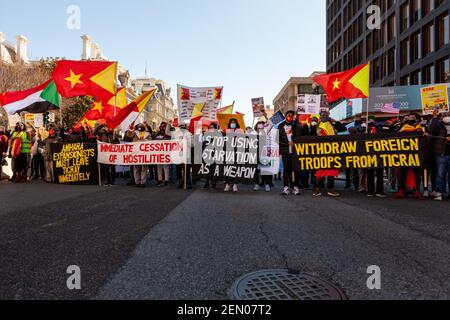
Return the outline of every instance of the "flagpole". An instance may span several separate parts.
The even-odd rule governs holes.
[[[369,133],[369,98],[367,98],[366,101],[366,110],[367,108],[366,117],[367,115],[366,123],[367,127],[366,125],[366,133]]]

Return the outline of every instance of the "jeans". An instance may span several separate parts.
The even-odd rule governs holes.
[[[282,158],[283,166],[284,170],[283,172],[284,187],[288,187],[293,188],[297,186],[298,187],[299,186],[300,178],[300,173],[298,172],[294,172],[293,169],[293,155],[289,154],[291,155],[283,155]]]
[[[384,194],[384,170],[382,169],[370,169],[366,171],[367,175],[367,183],[368,193],[369,195],[380,194]],[[376,184],[375,181],[375,175],[376,177]]]
[[[352,187],[352,182],[356,191],[358,191],[359,187],[360,179],[359,174],[359,170],[357,169],[349,169],[351,170],[346,170],[346,188],[349,189]]]
[[[437,157],[436,161],[437,167],[437,192],[443,194],[447,193],[446,192],[446,184],[448,184],[450,190],[450,155],[446,155],[448,156],[441,156]]]

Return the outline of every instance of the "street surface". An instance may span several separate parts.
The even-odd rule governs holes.
[[[313,197],[310,190],[300,197],[280,197],[278,188],[269,193],[263,191],[256,193],[243,185],[239,194],[225,194],[220,191],[204,191],[199,188],[189,192],[151,187],[143,189],[121,186],[102,188],[91,186],[58,186],[37,182],[20,185],[0,182],[0,299],[229,299],[231,285],[242,275],[258,270],[287,268],[316,275],[337,285],[352,299],[450,299],[450,201],[441,202],[385,199],[369,199],[363,195],[345,191],[339,199]],[[72,265],[80,266],[82,275],[82,291],[69,291],[66,286],[67,268]],[[369,291],[367,287],[367,267],[378,265],[382,273],[382,290]]]

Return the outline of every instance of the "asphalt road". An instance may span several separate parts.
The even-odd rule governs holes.
[[[256,193],[247,188],[238,194],[228,194],[199,190],[192,192],[150,188],[144,190],[122,187],[103,189],[96,187],[72,187],[38,184],[20,185],[0,184],[0,249],[2,262],[0,266],[0,298],[17,299],[224,299],[230,298],[230,289],[235,280],[246,273],[264,269],[287,268],[316,275],[339,286],[351,299],[450,299],[450,202],[383,199],[369,199],[360,194],[345,191],[340,199],[314,198],[310,191],[299,197],[281,197],[277,191]],[[82,290],[74,292],[66,289],[66,268],[70,265],[79,265],[82,271]],[[382,289],[378,291],[367,290],[367,268],[372,265],[380,266],[382,274]]]

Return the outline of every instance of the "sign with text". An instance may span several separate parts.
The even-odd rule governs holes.
[[[299,138],[294,140],[294,167],[296,171],[311,170],[330,170],[389,168],[408,167],[422,167],[425,162],[425,137],[419,134],[403,133],[382,133],[384,134],[317,137],[309,137]]]
[[[440,113],[444,113],[449,111],[449,100],[447,88],[447,85],[437,85],[421,88],[421,96],[423,112],[424,115],[430,115],[434,113],[434,111],[438,111]]]
[[[322,103],[321,95],[301,94],[297,96],[297,114],[302,114],[300,115],[309,114],[320,114]]]
[[[95,162],[96,152],[96,144],[88,143],[56,143],[51,145],[52,157],[54,168],[54,174],[55,182],[61,184],[69,184],[88,183],[91,179],[91,170],[92,166]]]
[[[214,134],[205,134],[204,139],[201,165],[196,175],[200,178],[204,178],[213,181],[229,181],[247,183],[253,182],[258,168],[259,137],[257,135],[231,134],[224,135],[219,132]]]
[[[145,165],[165,165],[186,163],[187,151],[187,143],[184,139],[180,141],[148,141],[132,143],[116,144],[98,143],[98,162],[103,164],[124,166]]]
[[[202,104],[206,104],[202,111],[204,120],[216,120],[217,110],[221,103],[222,99],[223,91],[223,87],[212,87],[196,88],[178,85],[178,99],[179,119],[180,123],[183,122],[190,122],[195,105]]]

